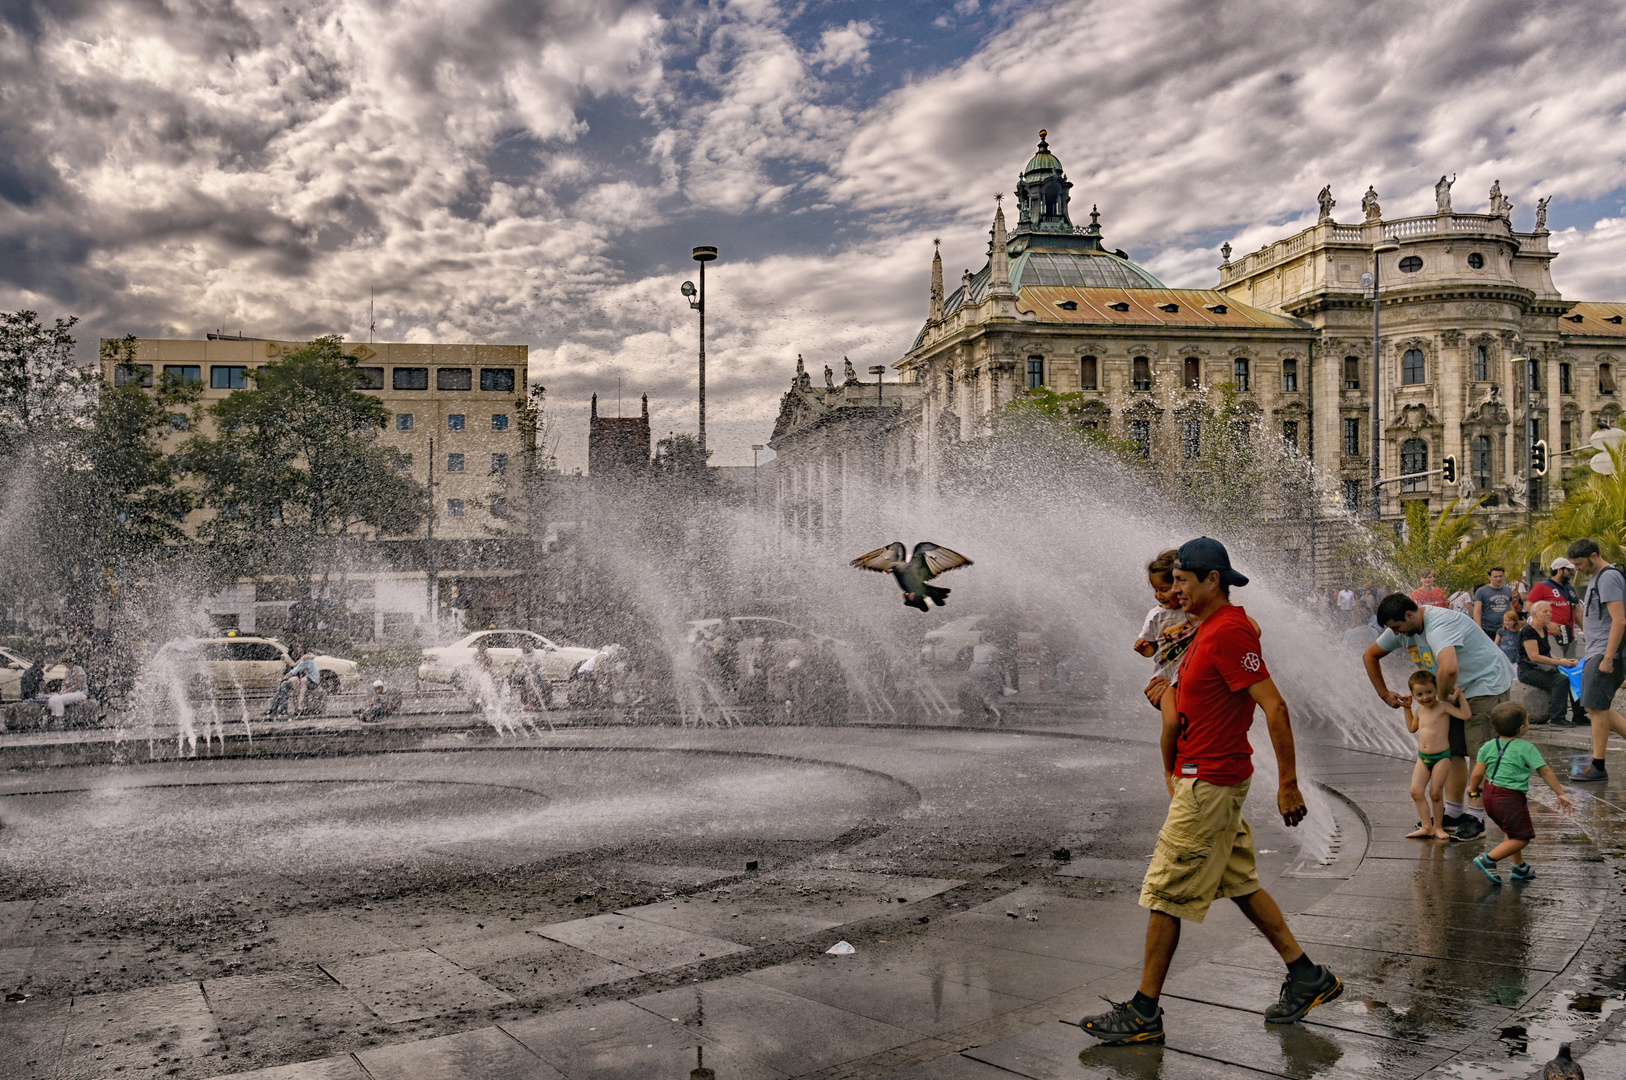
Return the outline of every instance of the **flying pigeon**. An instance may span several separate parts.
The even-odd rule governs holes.
[[[877,572],[891,572],[905,594],[904,605],[928,611],[927,599],[941,608],[951,590],[927,584],[930,580],[943,573],[959,567],[974,565],[971,560],[951,550],[930,542],[916,543],[912,557],[906,557],[906,548],[902,542],[895,542],[853,560],[851,565]]]
[[[1584,1080],[1584,1073],[1580,1065],[1571,1058],[1570,1043],[1561,1043],[1556,1058],[1545,1064],[1542,1074],[1543,1080]]]

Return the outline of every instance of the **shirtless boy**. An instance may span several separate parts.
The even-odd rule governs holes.
[[[1417,735],[1417,762],[1414,767],[1411,792],[1419,813],[1420,823],[1416,830],[1407,834],[1407,838],[1450,840],[1450,835],[1444,827],[1444,790],[1450,771],[1449,720],[1453,717],[1464,721],[1471,717],[1471,711],[1460,688],[1456,688],[1450,702],[1439,699],[1436,675],[1426,670],[1417,670],[1407,680],[1411,695],[1401,700],[1408,731]]]

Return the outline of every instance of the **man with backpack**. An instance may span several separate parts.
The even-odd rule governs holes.
[[[1587,641],[1580,702],[1587,713],[1592,727],[1593,757],[1590,766],[1569,778],[1577,782],[1602,782],[1608,779],[1605,757],[1611,729],[1626,738],[1626,719],[1613,706],[1613,700],[1626,678],[1626,658],[1620,654],[1626,631],[1626,572],[1603,559],[1598,542],[1588,537],[1571,542],[1566,553],[1578,571],[1590,576],[1582,608],[1582,629]]]

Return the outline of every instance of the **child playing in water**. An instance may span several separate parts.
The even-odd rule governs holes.
[[[1177,680],[1179,664],[1196,630],[1182,609],[1180,600],[1174,589],[1173,573],[1177,552],[1171,549],[1161,553],[1147,565],[1147,577],[1157,602],[1148,614],[1133,648],[1138,654],[1155,660],[1152,683],[1147,687],[1150,700],[1153,686],[1161,679],[1170,690]],[[1165,690],[1157,703],[1166,725],[1178,723],[1174,694]]]
[[[1442,701],[1437,696],[1437,678],[1431,671],[1417,670],[1407,682],[1412,696],[1401,698],[1408,731],[1417,734],[1417,762],[1414,766],[1411,790],[1420,817],[1419,828],[1407,834],[1408,838],[1450,840],[1450,835],[1444,827],[1444,806],[1443,793],[1450,769],[1449,720],[1454,717],[1464,720],[1471,719],[1471,710],[1459,687],[1451,701]]]
[[[1573,811],[1573,803],[1556,781],[1556,777],[1537,748],[1520,737],[1528,731],[1528,712],[1519,702],[1504,702],[1491,709],[1490,721],[1496,737],[1482,746],[1468,788],[1470,797],[1482,794],[1487,815],[1505,832],[1507,838],[1493,849],[1476,857],[1473,864],[1495,885],[1503,884],[1496,865],[1500,859],[1519,855],[1535,836],[1527,801],[1530,774],[1537,774],[1555,794],[1560,811]],[[1510,870],[1513,881],[1530,881],[1537,873],[1523,860]]]

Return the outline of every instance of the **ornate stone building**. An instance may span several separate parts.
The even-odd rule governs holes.
[[[1399,519],[1407,501],[1426,498],[1435,509],[1457,495],[1491,494],[1483,513],[1490,521],[1524,513],[1527,495],[1547,506],[1557,484],[1524,487],[1523,421],[1560,456],[1619,418],[1616,383],[1626,342],[1626,304],[1579,303],[1562,298],[1552,284],[1544,202],[1532,233],[1515,232],[1498,185],[1488,213],[1456,213],[1442,176],[1437,214],[1385,221],[1375,191],[1367,191],[1360,224],[1338,224],[1330,190],[1323,191],[1316,225],[1234,261],[1227,243],[1214,290],[1171,289],[1104,242],[1097,211],[1082,228],[1071,220],[1069,181],[1042,135],[1015,188],[1016,224],[1008,229],[1003,205],[996,206],[985,263],[946,294],[941,253],[932,256],[928,317],[908,351],[894,365],[902,380],[878,403],[856,381],[819,390],[799,365],[770,442],[779,455],[780,498],[786,524],[825,531],[842,521],[843,477],[856,470],[931,485],[939,479],[944,446],[985,434],[990,414],[1030,388],[1083,395],[1083,422],[1131,441],[1141,454],[1174,471],[1197,454],[1220,386],[1229,384],[1237,413],[1262,437],[1278,438],[1285,454],[1310,454],[1327,490],[1310,516],[1343,520],[1370,507],[1372,292],[1363,282],[1377,244],[1394,240],[1399,250],[1380,255],[1382,476],[1430,472],[1455,455],[1460,481],[1448,491],[1438,475],[1383,487],[1383,516]],[[1342,530],[1328,527],[1317,536],[1282,535],[1294,552],[1307,543],[1324,562]]]

